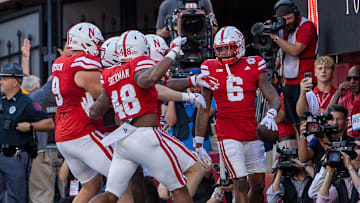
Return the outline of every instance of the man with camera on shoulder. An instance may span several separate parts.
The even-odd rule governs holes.
[[[325,202],[358,202],[360,199],[359,195],[360,191],[360,178],[358,174],[358,171],[360,167],[360,147],[356,145],[355,150],[356,154],[356,158],[351,160],[350,156],[348,154],[341,151],[340,152],[342,158],[341,162],[343,162],[343,166],[346,171],[347,175],[343,176],[336,176],[336,170],[340,167],[329,163],[326,166],[326,171],[324,179],[322,184],[318,193],[316,202],[322,203]]]
[[[275,162],[276,166],[276,174],[272,184],[268,189],[266,193],[267,195],[267,201],[270,203],[277,203],[282,200],[284,203],[296,201],[297,202],[312,202],[313,200],[309,198],[307,191],[311,184],[313,175],[313,167],[307,163],[301,163],[297,158],[297,152],[296,148],[284,148],[282,149],[278,148],[277,150],[280,154],[279,159]]]
[[[353,138],[347,136],[346,132],[347,128],[347,116],[348,112],[345,106],[335,104],[328,106],[327,112],[329,115],[324,114],[320,114],[314,115],[319,117],[322,116],[323,118],[327,116],[326,120],[326,124],[316,124],[321,130],[317,133],[315,133],[315,137],[311,139],[309,145],[307,146],[306,136],[312,134],[310,131],[314,131],[312,128],[316,122],[305,122],[300,125],[300,136],[297,137],[298,141],[299,158],[302,163],[307,162],[311,160],[315,163],[315,173],[319,171],[321,164],[320,165],[321,159],[324,155],[326,150],[330,148],[325,142],[332,142],[341,140],[344,141],[353,141]],[[333,132],[327,133],[325,131],[332,131]]]
[[[286,118],[286,123],[298,123],[298,118],[295,107],[300,93],[300,82],[304,77],[304,73],[309,72],[314,73],[314,63],[317,53],[317,37],[316,28],[312,22],[301,16],[295,4],[290,0],[280,0],[273,6],[277,16],[283,18],[286,26],[277,33],[268,33],[273,41],[280,47],[277,62],[280,66],[279,74],[286,80],[284,90],[283,88]],[[313,82],[316,82],[316,79],[312,73]]]

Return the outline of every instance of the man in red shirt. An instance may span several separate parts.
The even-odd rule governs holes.
[[[202,74],[207,73],[218,80],[220,85],[217,89],[213,91],[207,88],[202,88],[202,93],[207,103],[207,109],[199,109],[196,121],[194,144],[194,148],[200,148],[196,151],[201,151],[202,146],[209,116],[211,98],[214,97],[217,107],[216,131],[218,138],[218,143],[221,156],[228,170],[230,177],[234,180],[236,202],[261,202],[263,198],[262,194],[264,186],[264,174],[266,170],[266,159],[264,153],[264,144],[256,137],[256,128],[258,124],[255,115],[255,104],[256,92],[259,87],[265,97],[269,102],[269,110],[259,125],[264,125],[270,130],[277,131],[277,126],[274,120],[281,106],[281,102],[277,92],[271,83],[266,72],[266,63],[264,59],[258,56],[244,57],[245,51],[245,42],[243,34],[236,28],[232,26],[227,26],[220,29],[214,39],[214,49],[217,59],[203,61],[201,68]],[[250,190],[248,193],[248,188],[247,175],[250,185]]]
[[[277,16],[282,16],[286,22],[285,29],[280,30],[278,34],[269,34],[274,41],[280,48],[277,60],[277,64],[280,65],[280,75],[286,80],[285,87],[283,90],[284,94],[285,110],[285,118],[287,123],[298,123],[298,117],[295,109],[300,92],[300,82],[304,77],[304,73],[309,72],[314,73],[314,63],[317,53],[317,36],[316,29],[313,23],[307,19],[301,16],[295,4],[290,0],[279,0],[274,6]],[[316,82],[316,79],[312,73],[313,82]]]
[[[355,138],[360,136],[360,134],[359,130],[353,130],[354,126],[357,124],[353,121],[358,120],[358,116],[360,113],[360,65],[356,65],[349,69],[348,75],[346,78],[347,81],[351,90],[351,94],[348,94],[340,100],[339,104],[344,105],[348,110],[348,122],[347,135],[351,137]]]

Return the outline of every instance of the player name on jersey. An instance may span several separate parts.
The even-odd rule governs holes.
[[[122,70],[116,73],[110,77],[108,78],[109,86],[111,86],[124,79],[130,77],[129,70],[130,69],[125,69],[123,70]]]
[[[58,63],[60,64],[53,64],[52,67],[52,72],[58,71],[62,71],[63,69],[63,65],[65,64],[62,63]]]

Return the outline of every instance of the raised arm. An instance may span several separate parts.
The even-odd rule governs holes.
[[[258,83],[259,87],[263,94],[265,98],[269,101],[270,107],[271,108],[276,109],[274,110],[279,111],[281,106],[281,101],[279,96],[276,90],[272,84],[266,72],[262,72],[259,77]]]

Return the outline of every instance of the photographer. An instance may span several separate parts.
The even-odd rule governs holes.
[[[281,201],[282,199],[284,203],[295,201],[298,202],[312,202],[312,200],[308,197],[307,192],[308,188],[309,188],[312,181],[313,173],[313,167],[306,163],[302,163],[296,159],[292,159],[290,158],[286,161],[290,161],[291,166],[284,167],[281,163],[281,159],[275,162],[276,166],[276,175],[271,186],[268,189],[266,193],[267,195],[267,201],[270,203],[276,203]],[[287,150],[292,150],[290,149],[284,149]]]
[[[343,162],[345,167],[348,171],[350,177],[341,178],[337,178],[334,182],[332,181],[335,173],[335,168],[328,164],[326,167],[326,172],[324,180],[321,186],[317,196],[317,202],[321,203],[324,202],[356,202],[360,199],[359,195],[360,191],[360,178],[358,175],[358,170],[360,167],[360,148],[356,147],[357,157],[351,161],[349,155],[343,152],[340,152],[343,158]]]
[[[347,119],[346,121],[347,110],[344,106],[335,104],[329,106],[327,112],[332,115],[333,119],[326,122],[331,126],[337,126],[338,134],[330,134],[331,141],[328,136],[324,134],[320,135],[316,135],[315,137],[311,139],[308,147],[306,140],[307,131],[306,127],[307,121],[300,125],[300,131],[301,135],[297,138],[298,140],[299,158],[301,162],[307,162],[311,160],[315,163],[315,173],[320,169],[320,160],[324,155],[326,149],[329,149],[329,146],[325,145],[325,142],[342,140],[343,141],[353,141],[353,139],[347,136],[346,133]]]
[[[166,22],[167,18],[171,17],[173,13],[178,7],[178,4],[183,1],[181,0],[164,0],[160,6],[157,20],[156,25],[156,34],[164,38],[165,39],[169,38],[171,35],[166,25]],[[206,15],[214,19],[214,27],[217,27],[217,25],[214,14],[212,5],[210,0],[199,0],[199,7],[200,9],[205,11]]]
[[[313,23],[307,19],[301,16],[295,4],[290,0],[279,0],[274,6],[277,16],[283,17],[286,22],[285,28],[279,31],[278,34],[272,33],[268,33],[272,39],[280,48],[277,60],[277,64],[280,64],[280,75],[286,79],[284,90],[285,99],[286,123],[297,123],[298,119],[295,106],[300,93],[300,82],[304,77],[304,73],[309,72],[314,72],[314,63],[317,51],[317,36],[316,29]],[[313,77],[313,82],[316,82],[316,78]]]

